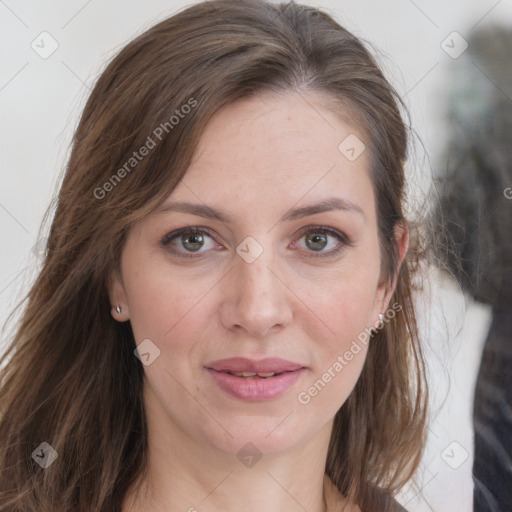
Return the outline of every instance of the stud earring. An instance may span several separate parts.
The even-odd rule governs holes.
[[[382,313],[379,313],[378,318],[379,316],[379,321],[382,327],[383,324],[384,318],[384,317]]]
[[[119,304],[118,303],[115,307],[116,312],[119,314],[121,313],[121,308]]]

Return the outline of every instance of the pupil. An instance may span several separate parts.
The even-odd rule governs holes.
[[[196,251],[200,249],[202,247],[203,243],[203,236],[199,233],[193,233],[195,234],[183,235],[182,237],[182,241],[185,247],[190,250],[192,251]]]
[[[307,235],[306,242],[308,246],[309,247],[315,250],[317,250],[321,249],[325,247],[327,242],[327,235],[323,234],[316,234],[312,235]],[[307,242],[312,242],[312,247],[311,245]]]

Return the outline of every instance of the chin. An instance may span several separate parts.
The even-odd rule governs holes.
[[[252,415],[243,417],[238,416],[231,418],[225,415],[224,419],[229,435],[221,428],[216,428],[217,435],[208,435],[208,442],[223,452],[235,455],[239,458],[245,456],[277,455],[288,451],[306,441],[313,433],[307,431],[303,422],[299,426],[293,412],[283,421],[286,416],[281,417]]]

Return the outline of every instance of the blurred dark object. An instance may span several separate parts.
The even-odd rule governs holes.
[[[450,97],[449,124],[450,133],[445,151],[446,159],[446,175],[439,179],[440,202],[435,221],[444,225],[445,233],[440,233],[436,245],[443,248],[440,258],[458,281],[464,291],[476,300],[492,307],[492,321],[484,347],[476,385],[473,415],[475,434],[475,455],[473,469],[474,491],[474,512],[512,512],[512,32],[502,28],[493,28],[475,33],[468,42],[468,49],[453,65],[453,89]]]

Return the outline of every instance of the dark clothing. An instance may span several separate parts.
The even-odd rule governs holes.
[[[493,308],[493,318],[484,347],[475,393],[474,421],[475,433],[475,452],[473,469],[474,491],[474,512],[512,512],[512,346],[510,337],[512,332],[512,308],[503,310]]]

